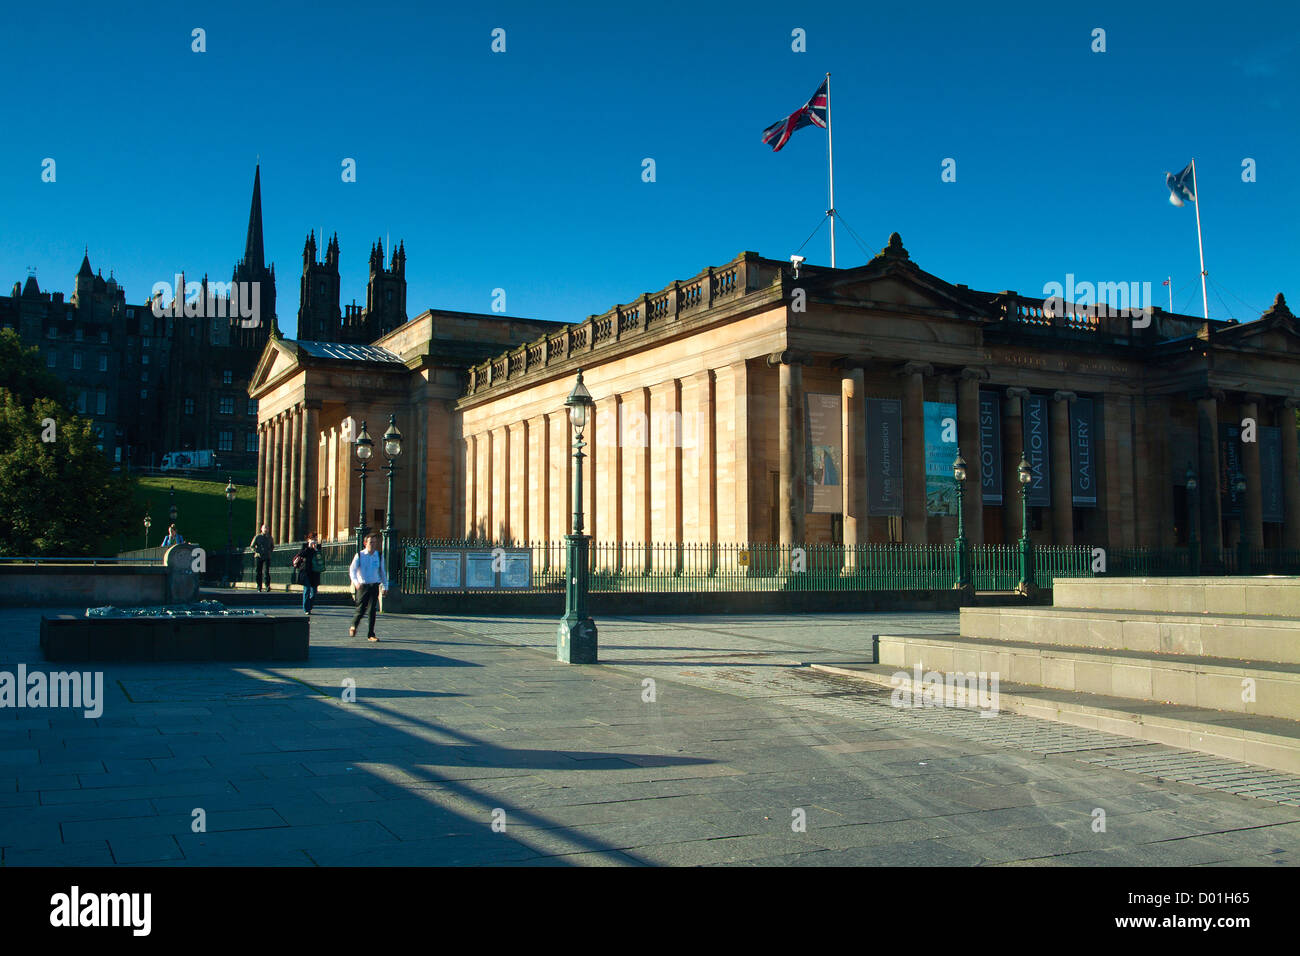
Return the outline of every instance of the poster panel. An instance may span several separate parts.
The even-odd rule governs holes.
[[[807,493],[806,506],[809,513],[840,513],[842,509],[843,452],[842,447],[841,394],[807,393],[805,397],[805,431],[806,441],[805,468]]]

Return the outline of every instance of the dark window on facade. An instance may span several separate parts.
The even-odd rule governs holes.
[[[184,412],[186,415],[190,415],[194,414],[195,406],[195,402],[193,398],[184,398]]]
[[[219,410],[220,414],[227,415],[233,414],[234,405],[234,401],[233,397],[227,396],[221,396],[219,403]]]
[[[228,452],[232,450],[233,436],[232,431],[220,431],[218,441],[218,451]]]

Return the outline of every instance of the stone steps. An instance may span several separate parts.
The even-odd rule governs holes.
[[[998,641],[952,635],[879,636],[879,664],[910,672],[919,667],[923,671],[999,674],[999,680],[1054,689],[1164,703],[1242,714],[1300,720],[1300,664],[1245,660],[1121,649],[1064,646],[1032,642]]]
[[[997,700],[998,711],[1034,717],[1235,760],[1290,773],[1300,773],[1300,722],[1260,716],[1234,714],[1216,710],[1047,688],[1012,682],[1000,682]],[[847,665],[811,664],[811,669],[848,676],[888,688],[901,686],[896,667],[884,665]],[[900,681],[911,689],[914,682],[906,675]]]
[[[1273,616],[1287,618],[1300,618],[1300,578],[1279,576],[1250,577],[1116,578],[1059,578],[1054,581],[1053,598],[1054,606],[1121,611],[1138,611],[1235,616]]]
[[[961,608],[959,629],[963,637],[999,641],[1016,641],[1047,645],[1130,650],[1231,659],[1300,663],[1300,618],[1120,609],[1109,610],[1061,606],[1062,594],[1053,595],[1058,606],[1019,608]]]

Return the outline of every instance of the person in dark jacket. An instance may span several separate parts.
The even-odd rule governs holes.
[[[323,560],[320,553],[320,542],[315,532],[310,532],[302,548],[293,558],[293,565],[297,572],[298,580],[303,584],[303,609],[306,616],[310,615],[320,583]]]
[[[263,576],[265,576],[266,590],[271,591],[270,568],[270,563],[276,543],[268,532],[268,527],[265,523],[260,526],[260,533],[256,535],[249,546],[255,555],[256,583],[258,592],[262,589]]]

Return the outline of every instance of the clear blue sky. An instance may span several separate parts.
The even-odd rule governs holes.
[[[776,155],[758,141],[765,127],[803,104],[831,70],[838,210],[874,254],[896,229],[921,268],[977,288],[1039,294],[1047,281],[1152,281],[1158,305],[1168,304],[1160,281],[1173,274],[1176,309],[1200,312],[1194,208],[1170,206],[1163,176],[1197,157],[1207,266],[1230,308],[1210,290],[1210,315],[1248,319],[1267,306],[1279,290],[1300,306],[1300,7],[1293,3],[1093,3],[989,5],[958,2],[916,4],[713,2],[436,4],[412,3],[53,3],[9,11],[0,38],[0,82],[7,95],[0,165],[0,289],[36,270],[42,288],[69,292],[85,244],[95,268],[112,269],[134,303],[178,269],[227,281],[243,246],[255,156],[261,156],[267,258],[277,264],[281,328],[294,335],[303,240],[311,227],[339,233],[344,303],[364,300],[368,247],[380,235],[406,240],[410,315],[431,307],[489,312],[493,288],[506,289],[508,313],[574,322],[749,250],[783,260],[806,239],[826,207],[826,132],[808,127]],[[842,231],[840,266],[861,264],[865,253]],[[829,261],[826,229],[804,249],[811,263]],[[207,53],[191,53],[191,28],[206,29]],[[357,159],[358,182],[341,182],[342,158]],[[40,182],[43,158],[57,160],[57,183]],[[1093,28],[1105,28],[1107,53],[1090,52]],[[957,160],[957,182],[941,183],[941,161]],[[505,28],[507,52],[492,54],[490,32]],[[791,52],[792,29],[806,30],[807,53]],[[643,158],[655,159],[657,182],[641,182]],[[1257,183],[1241,181],[1245,157],[1257,161]]]

